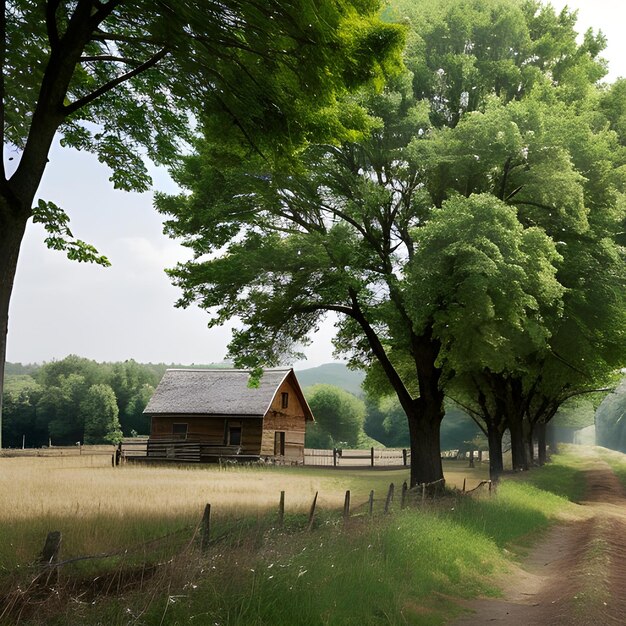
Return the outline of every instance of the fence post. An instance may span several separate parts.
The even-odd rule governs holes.
[[[39,562],[43,565],[51,565],[57,562],[62,538],[60,531],[52,531],[47,534],[44,546],[40,555]],[[49,586],[52,577],[54,583],[58,577],[58,568],[54,568],[49,570],[47,576],[38,583],[44,586]]]
[[[336,467],[337,463],[337,449],[335,448],[333,448],[333,466]]]
[[[284,523],[284,519],[285,497],[285,491],[281,491],[280,494],[279,506],[278,517],[278,526],[282,528]]]
[[[426,489],[426,484],[425,482],[421,484],[421,497],[422,505],[425,501]]]
[[[402,485],[401,498],[401,509],[405,508],[406,497],[408,489],[407,483],[405,480]]]
[[[466,489],[466,478],[464,478],[463,485],[463,487],[462,492],[465,493]]]
[[[344,522],[345,522],[349,519],[350,513],[350,490],[347,490],[345,494],[344,505],[343,514]]]
[[[205,507],[202,519],[201,526],[201,550],[204,554],[208,549],[210,537],[210,520],[211,506],[208,502]]]
[[[407,464],[407,451],[406,449],[402,449],[402,453],[403,465],[406,466]]]
[[[54,563],[57,561],[61,543],[62,536],[60,531],[50,531],[47,536],[39,560],[41,564],[49,564]]]
[[[393,500],[394,490],[394,483],[390,483],[390,484],[386,499],[384,511],[385,515],[389,511],[390,505]]]
[[[374,494],[374,490],[371,490],[370,492],[368,506],[369,511],[369,515],[372,516],[373,514]]]
[[[315,512],[316,508],[316,504],[318,496],[318,492],[316,491],[310,510],[309,514],[308,527],[308,531],[312,530]]]
[[[370,453],[371,457],[371,467],[374,467],[374,447],[371,447]]]
[[[115,454],[112,454],[111,460],[112,464],[112,467],[115,467]]]

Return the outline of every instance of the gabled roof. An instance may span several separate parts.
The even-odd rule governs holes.
[[[262,417],[266,414],[279,388],[285,379],[291,375],[294,386],[300,398],[307,420],[313,417],[291,368],[264,370],[258,386],[253,388],[249,387],[250,372],[246,370],[228,369],[168,369],[157,387],[144,412],[151,415],[166,414],[179,414]]]

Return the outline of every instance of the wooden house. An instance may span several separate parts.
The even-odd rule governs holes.
[[[247,370],[225,369],[168,369],[144,411],[151,419],[151,432],[148,444],[148,457],[187,461],[212,462],[224,457],[245,460],[269,459],[293,463],[302,463],[304,459],[304,444],[306,423],[313,420],[313,416],[292,369],[266,369],[256,387],[249,386],[250,374]]]

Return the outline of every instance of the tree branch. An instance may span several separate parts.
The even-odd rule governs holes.
[[[136,37],[112,34],[105,31],[97,31],[92,34],[92,39],[98,41],[117,41],[126,43],[147,44],[152,45],[165,46],[165,41],[157,39],[153,37]]]
[[[46,4],[46,25],[51,51],[54,52],[58,46],[59,40],[58,29],[56,19],[56,12],[60,4],[60,0],[49,0]]]
[[[514,205],[526,205],[535,207],[551,211],[555,210],[555,207],[550,207],[550,206],[535,202],[526,200],[519,200],[517,201],[509,200],[509,204]]]
[[[500,200],[504,200],[504,196],[506,187],[507,180],[512,160],[512,157],[509,156],[506,161],[503,169],[503,173],[499,192],[498,197]]]
[[[65,116],[70,115],[81,108],[87,105],[98,98],[102,95],[110,91],[120,84],[140,74],[156,64],[168,54],[168,48],[163,48],[149,59],[134,69],[106,83],[93,92],[79,99],[67,106],[63,107],[63,112]]]
[[[6,60],[6,0],[1,0],[0,3],[0,57],[0,143],[4,152],[5,134],[4,124],[5,120],[5,87],[4,72]],[[6,174],[4,162],[4,158],[0,158],[0,184],[6,185]]]
[[[353,289],[349,289],[353,312],[352,317],[361,327],[371,348],[372,352],[380,364],[395,392],[408,417],[414,415],[415,409],[415,405],[414,401],[388,356],[384,347],[378,336],[367,320],[359,304],[356,293]]]
[[[138,66],[141,62],[135,59],[129,59],[122,57],[111,55],[101,55],[97,56],[84,56],[79,59],[80,62],[89,62],[108,61],[124,63],[129,65]]]
[[[97,2],[98,10],[93,14],[92,19],[96,26],[106,19],[124,0],[110,0],[105,3],[101,2]]]

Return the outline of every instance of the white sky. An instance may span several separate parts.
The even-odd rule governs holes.
[[[208,314],[195,308],[185,310],[173,308],[179,291],[171,285],[163,269],[189,257],[186,250],[162,234],[161,217],[152,209],[152,194],[131,194],[114,190],[108,181],[109,171],[91,155],[61,148],[55,145],[38,195],[63,207],[71,217],[71,229],[76,236],[95,245],[100,252],[108,256],[113,265],[107,268],[71,262],[61,253],[48,250],[43,243],[44,233],[39,225],[29,224],[22,248],[11,304],[7,356],[7,361],[27,363],[60,359],[71,353],[102,361],[114,361],[132,358],[138,361],[190,364],[216,362],[224,358],[230,333],[228,328],[207,330]],[[566,5],[579,10],[579,32],[591,27],[602,30],[609,40],[604,56],[609,60],[609,81],[626,74],[626,44],[622,29],[626,19],[626,4],[619,0],[555,0],[551,3],[558,9]],[[306,351],[308,360],[300,366],[315,366],[332,360],[332,320],[328,320],[315,336],[314,343]],[[176,190],[165,172],[154,171],[155,188],[167,192]]]

